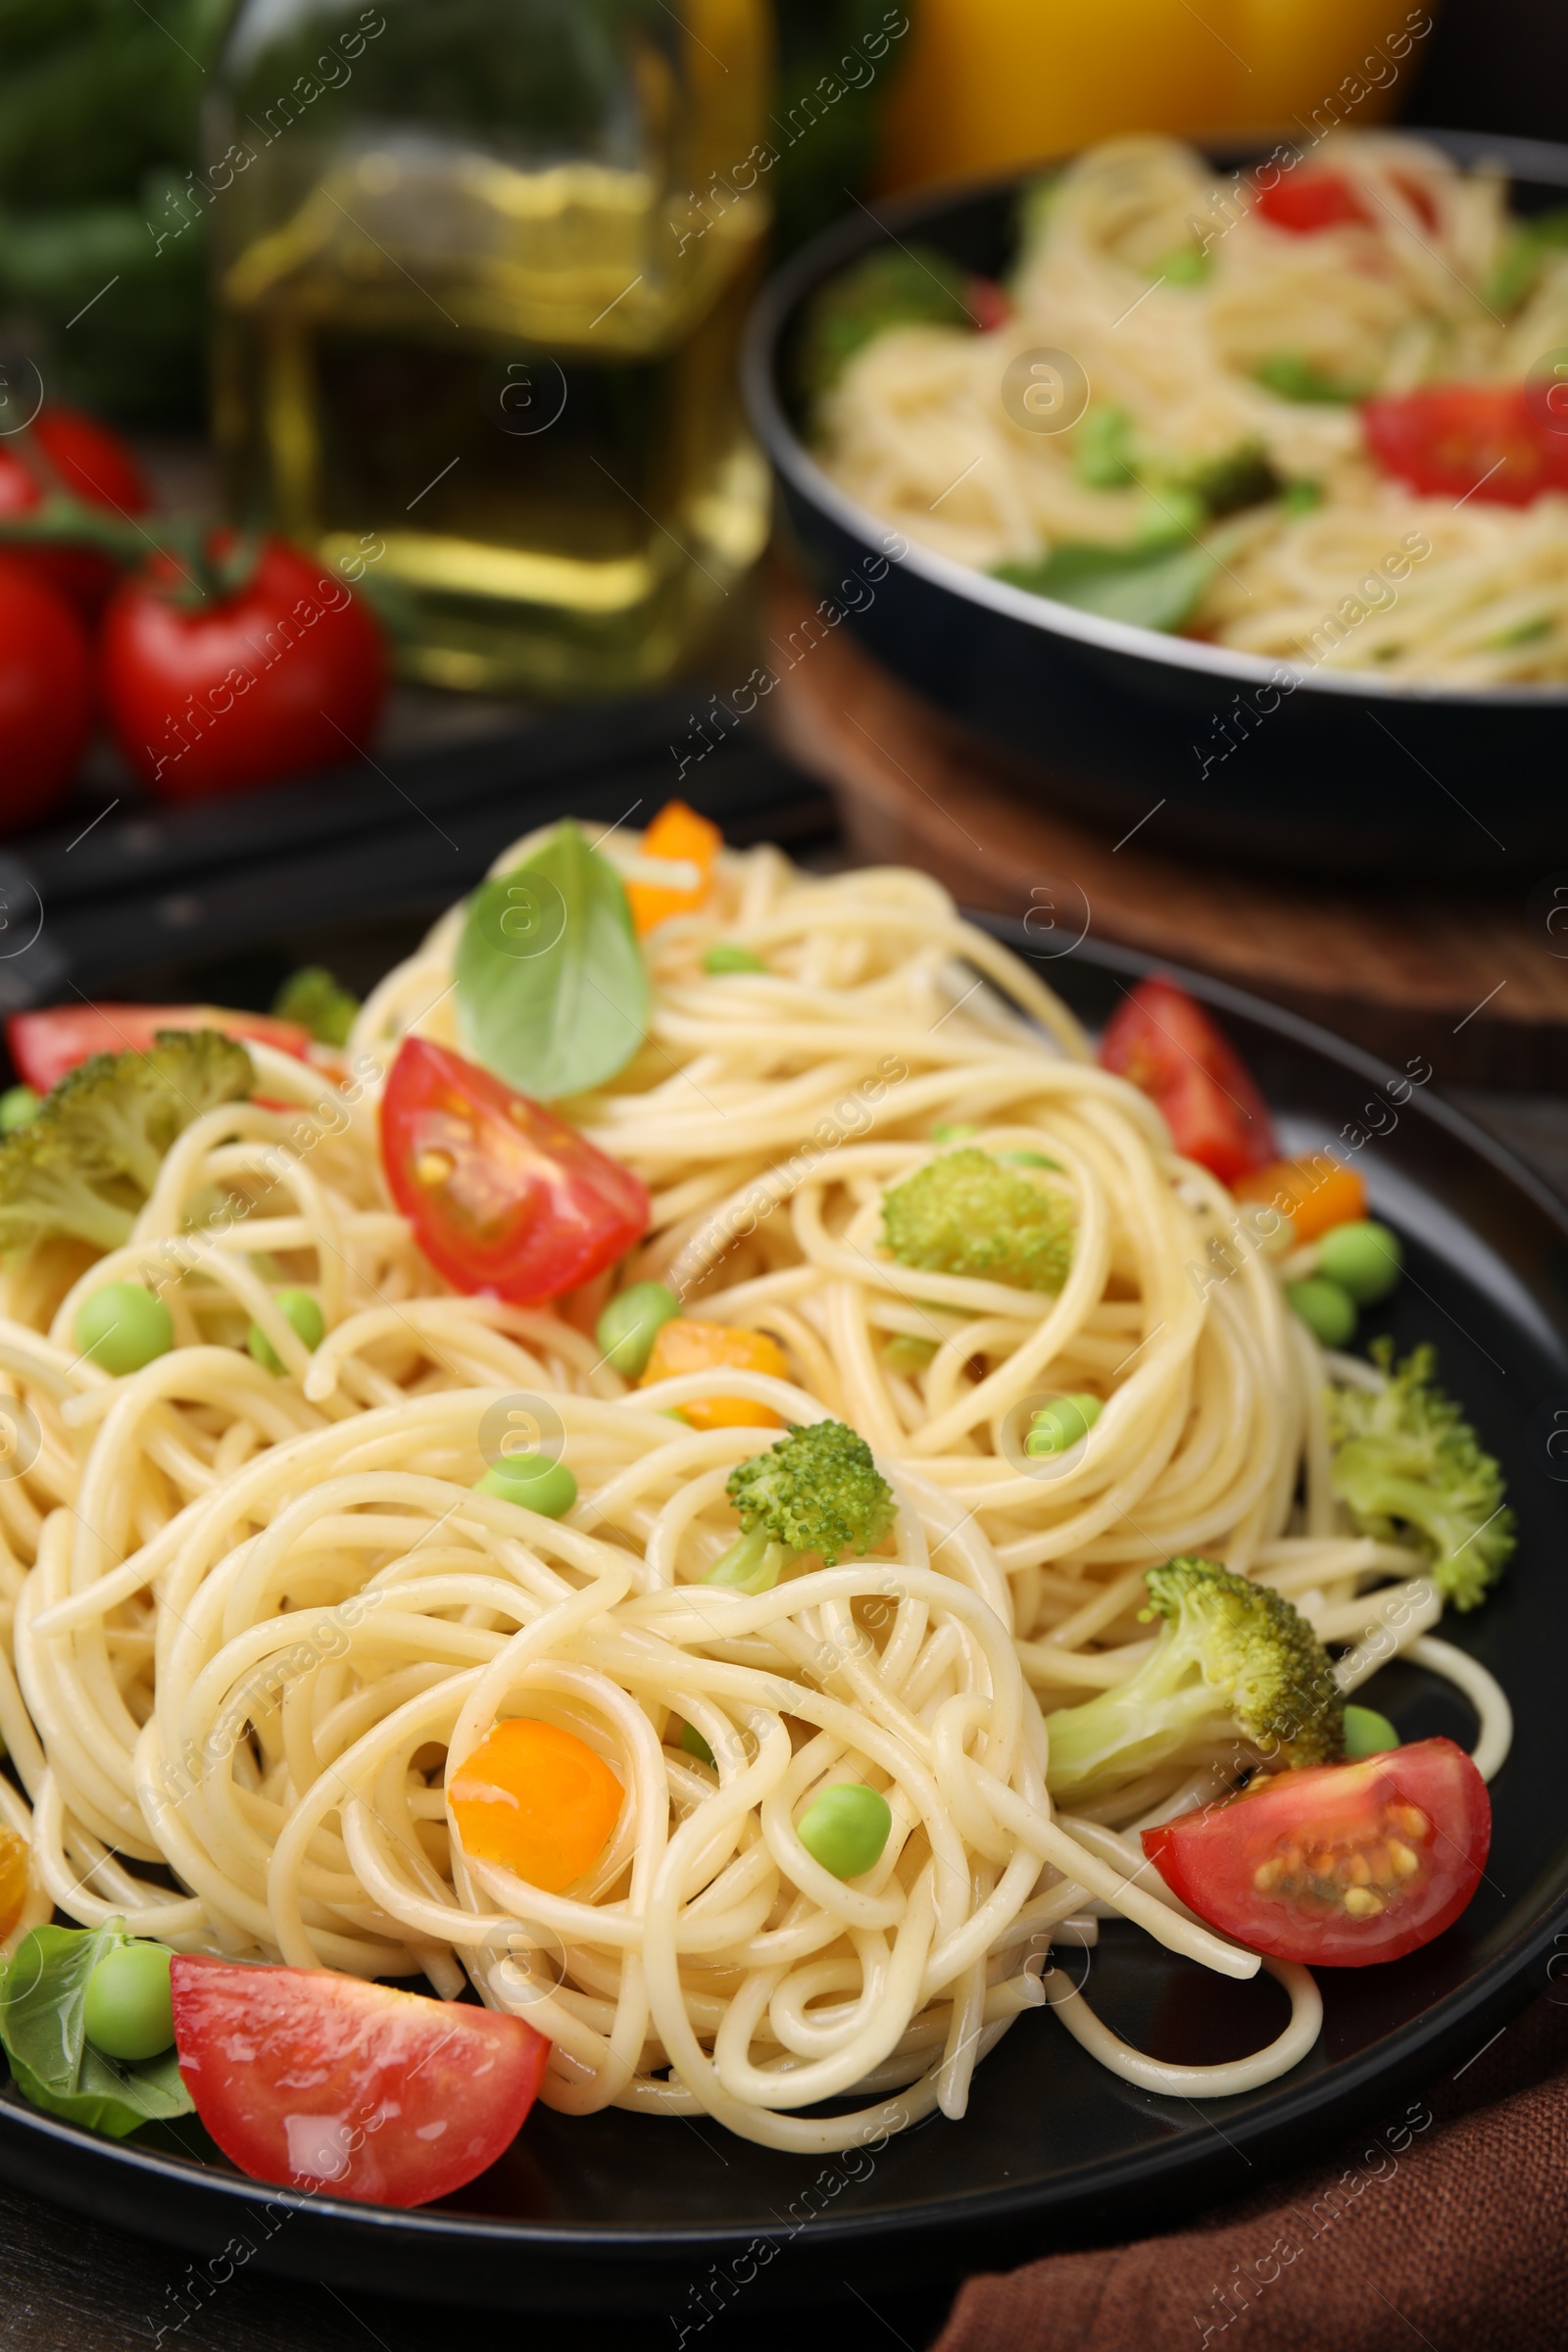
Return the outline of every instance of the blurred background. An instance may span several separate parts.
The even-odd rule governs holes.
[[[742,415],[736,362],[748,312],[770,270],[832,222],[909,189],[1002,172],[1126,130],[1298,137],[1335,90],[1352,91],[1356,118],[1568,138],[1568,16],[1544,0],[0,0],[0,885],[57,909],[51,956],[0,951],[0,1001],[110,983],[137,923],[171,950],[275,927],[286,858],[333,834],[360,844],[355,880],[336,868],[329,903],[439,904],[514,832],[518,792],[558,803],[576,777],[685,790],[736,718],[734,688],[792,614],[767,468]],[[848,791],[855,842],[945,866],[942,839],[874,824],[821,744],[811,756],[789,752]],[[742,774],[724,744],[729,814],[811,798],[781,775],[776,740]],[[1360,79],[1361,61],[1398,33],[1402,67],[1379,88]],[[1010,906],[1040,841],[1001,852]],[[1320,1009],[1334,1000],[1299,972],[1273,992]],[[190,882],[244,866],[248,904]],[[1124,917],[1121,937],[1176,954],[1148,919]],[[1568,1005],[1552,999],[1553,1054],[1568,1051]],[[492,812],[458,840],[465,793]],[[401,845],[377,865],[362,846],[378,829]],[[965,873],[970,897],[999,904],[999,889]],[[1494,1051],[1490,1014],[1464,1047]]]

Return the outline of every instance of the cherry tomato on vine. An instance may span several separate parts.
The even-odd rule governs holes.
[[[1434,1738],[1349,1762],[1263,1775],[1243,1794],[1143,1832],[1143,1847],[1171,1888],[1204,1921],[1258,1952],[1313,1965],[1360,1966],[1396,1958],[1439,1936],[1466,1908],[1478,1886],[1491,1846],[1491,1807],[1486,1786],[1469,1755],[1447,1739]]]
[[[0,519],[26,514],[51,495],[64,494],[111,514],[128,517],[145,512],[150,503],[146,482],[131,452],[113,432],[90,416],[69,408],[53,405],[42,410],[29,426],[0,437]],[[63,593],[88,618],[95,617],[117,580],[116,566],[105,555],[88,548],[30,546],[14,550],[15,559]]]
[[[210,545],[214,578],[194,582],[172,555],[163,555],[118,590],[105,613],[101,658],[107,714],[122,755],[136,773],[163,799],[209,798],[349,760],[372,734],[385,693],[385,662],[380,632],[366,603],[341,578],[278,540],[265,540],[254,558],[229,534],[218,534]]]
[[[64,798],[90,729],[93,699],[88,642],[79,617],[65,597],[30,567],[11,555],[0,555],[0,832],[12,832],[39,821]]]
[[[381,1106],[381,1151],[390,1188],[431,1264],[459,1289],[531,1304],[575,1289],[624,1254],[648,1228],[649,1196],[639,1179],[550,1110],[446,1048],[415,1036],[404,1041],[389,1077]]]

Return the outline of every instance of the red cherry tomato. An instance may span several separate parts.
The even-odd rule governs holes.
[[[1200,1006],[1172,981],[1153,975],[1132,990],[1105,1028],[1099,1054],[1102,1065],[1128,1078],[1152,1098],[1164,1114],[1178,1152],[1207,1167],[1226,1184],[1281,1156],[1264,1101],[1237,1054]]]
[[[1314,234],[1329,228],[1349,224],[1370,225],[1371,217],[1351,183],[1336,171],[1299,169],[1283,174],[1271,187],[1257,189],[1257,209],[1273,226],[1295,235]]]
[[[1143,1832],[1143,1847],[1170,1887],[1204,1921],[1256,1951],[1314,1965],[1358,1966],[1396,1958],[1440,1935],[1469,1905],[1491,1847],[1491,1809],[1486,1786],[1471,1759],[1451,1741],[1438,1737],[1352,1762],[1263,1775],[1244,1795]]]
[[[535,2098],[550,2044],[522,2020],[466,2003],[444,2002],[328,1971],[236,1964],[206,1956],[175,1955],[170,1971],[178,2067],[204,2126],[226,2155],[250,2177],[369,2203],[409,2208],[451,2193],[493,2164],[516,2135]]]
[[[261,785],[303,770],[341,764],[371,736],[385,694],[385,662],[379,631],[364,600],[353,595],[345,581],[277,540],[269,540],[247,584],[217,600],[183,607],[173,597],[182,584],[172,560],[159,557],[147,573],[121,586],[106,611],[101,655],[104,693],[112,728],[128,764],[160,797],[184,801]]]
[[[1557,416],[1545,405],[1559,389],[1553,383],[1538,395],[1531,386],[1509,385],[1439,385],[1400,396],[1375,399],[1363,405],[1362,419],[1368,449],[1381,468],[1421,494],[1523,507],[1547,490],[1568,491],[1568,416]]]
[[[94,1054],[150,1050],[159,1030],[212,1028],[238,1039],[265,1043],[303,1060],[310,1058],[311,1037],[302,1025],[272,1016],[203,1005],[156,1005],[82,1003],[10,1016],[5,1025],[7,1047],[19,1078],[44,1095],[70,1070]]]
[[[127,517],[144,512],[150,503],[147,485],[133,455],[118,437],[87,415],[54,405],[41,411],[29,428],[0,438],[0,518],[26,513],[50,493],[63,493]],[[12,552],[38,576],[46,579],[92,618],[116,583],[117,572],[108,558],[89,549],[20,547]]]
[[[40,820],[64,797],[91,727],[92,694],[89,647],[80,620],[66,599],[37,572],[11,556],[0,556],[0,832],[10,833]]]
[[[652,1214],[648,1195],[639,1178],[543,1106],[445,1048],[416,1037],[405,1040],[388,1081],[381,1107],[381,1152],[391,1190],[431,1264],[462,1292],[487,1292],[520,1304],[536,1303],[574,1289],[620,1257],[646,1231]]]
[[[967,292],[968,307],[980,332],[991,331],[1006,322],[1013,314],[1013,303],[1004,286],[995,279],[981,274],[974,274],[969,278]]]

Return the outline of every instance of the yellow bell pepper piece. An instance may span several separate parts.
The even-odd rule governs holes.
[[[639,1386],[722,1365],[735,1366],[785,1380],[790,1377],[788,1363],[778,1345],[765,1333],[677,1318],[661,1326]],[[781,1415],[762,1403],[736,1395],[692,1400],[679,1410],[692,1427],[704,1430],[735,1426],[781,1427]]]

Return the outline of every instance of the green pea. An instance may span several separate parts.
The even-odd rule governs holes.
[[[306,1348],[314,1352],[325,1335],[324,1315],[318,1301],[311,1292],[291,1287],[275,1294],[274,1303]],[[258,1324],[252,1321],[247,1334],[247,1347],[254,1359],[267,1370],[281,1376],[285,1368],[270,1342]]]
[[[751,950],[734,943],[718,942],[710,947],[702,957],[703,968],[707,973],[714,975],[742,972],[765,973],[771,967]]]
[[[821,1867],[840,1880],[856,1879],[872,1868],[881,1856],[892,1828],[892,1813],[885,1797],[861,1784],[836,1784],[812,1801],[796,1827],[801,1842]]]
[[[964,1143],[970,1141],[981,1132],[979,1127],[973,1123],[951,1122],[935,1125],[931,1131],[931,1140],[943,1144]]]
[[[596,1323],[596,1339],[606,1361],[626,1379],[635,1380],[645,1371],[658,1332],[668,1321],[681,1315],[681,1303],[673,1290],[659,1281],[646,1281],[632,1285],[609,1301]]]
[[[938,1343],[915,1335],[896,1334],[889,1339],[883,1349],[883,1360],[888,1369],[906,1376],[926,1369],[936,1352]]]
[[[1390,1720],[1377,1710],[1354,1704],[1347,1704],[1344,1710],[1345,1752],[1347,1759],[1354,1759],[1396,1748],[1401,1744],[1399,1735]]]
[[[41,1104],[41,1098],[29,1085],[18,1084],[0,1094],[0,1133],[9,1134],[30,1123],[36,1115]]]
[[[1318,1256],[1319,1273],[1340,1284],[1359,1306],[1371,1305],[1385,1298],[1396,1286],[1402,1270],[1402,1250],[1396,1234],[1376,1220],[1354,1220],[1330,1229],[1321,1239]]]
[[[1336,1281],[1321,1276],[1286,1285],[1287,1302],[1324,1346],[1337,1348],[1346,1346],[1354,1334],[1357,1321],[1356,1304],[1349,1292]]]
[[[171,1987],[171,1949],[156,1942],[136,1940],[115,1945],[96,1966],[86,1985],[82,2026],[88,2041],[107,2057],[128,2062],[152,2059],[172,2047],[174,2039]]]
[[[1210,268],[1209,257],[1196,245],[1183,245],[1174,249],[1160,264],[1160,275],[1167,284],[1181,286],[1196,285],[1205,278]]]
[[[713,1752],[703,1735],[689,1722],[683,1722],[679,1738],[679,1745],[681,1749],[706,1765],[713,1767],[715,1763]]]
[[[1087,1392],[1062,1396],[1033,1413],[1024,1447],[1025,1454],[1037,1457],[1060,1453],[1084,1438],[1098,1420],[1103,1408],[1102,1399]]]
[[[131,1374],[170,1350],[173,1344],[172,1318],[167,1305],[139,1283],[124,1281],[108,1284],[90,1294],[77,1310],[73,1328],[77,1350],[116,1377]]]
[[[573,1507],[579,1491],[574,1475],[565,1464],[537,1453],[522,1453],[504,1457],[477,1481],[474,1492],[502,1497],[550,1518],[562,1518]]]

